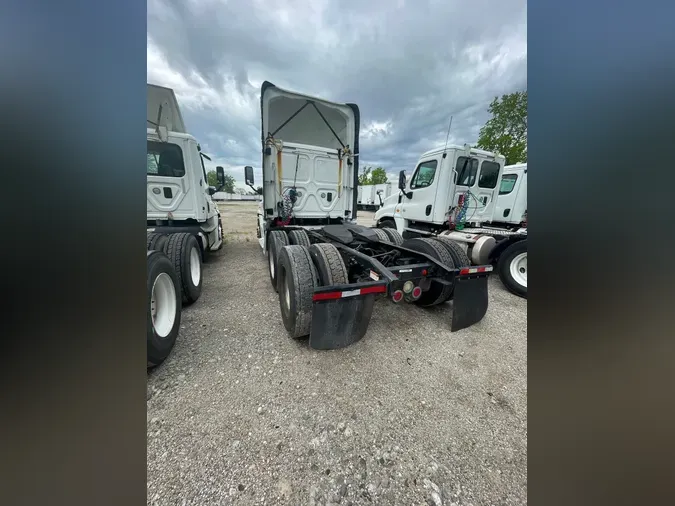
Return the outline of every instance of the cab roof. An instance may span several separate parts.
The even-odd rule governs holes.
[[[442,153],[447,150],[447,151],[454,150],[464,151],[464,146],[454,145],[449,145],[446,147],[441,147],[433,149],[422,154],[421,157],[428,157],[436,155]],[[494,157],[499,156],[494,153],[487,151],[472,147],[470,152],[473,154],[482,155],[488,157]]]

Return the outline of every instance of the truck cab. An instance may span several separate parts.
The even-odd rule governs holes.
[[[466,218],[467,224],[478,224],[493,221],[501,177],[505,160],[502,156],[466,145],[464,146],[450,146],[425,152],[419,159],[410,178],[406,178],[403,170],[400,176],[400,185],[401,191],[387,198],[374,217],[378,226],[393,226],[405,235],[427,234],[446,229],[452,210],[457,207],[460,199],[468,199],[469,203]]]
[[[261,135],[263,191],[258,213],[258,236],[261,247],[265,250],[268,233],[272,229],[279,226],[319,227],[330,224],[339,224],[356,220],[358,177],[359,134],[360,114],[356,104],[341,104],[282,89],[265,80],[261,88],[261,104],[262,122]],[[246,181],[250,186],[254,185],[252,169],[247,168]]]
[[[192,135],[188,134],[173,90],[148,83],[147,120],[147,226],[150,231],[158,233],[170,233],[180,231],[191,232],[197,237],[203,256],[206,251],[219,249],[222,244],[222,229],[219,210],[211,197],[217,188],[209,187],[203,159],[206,155],[203,154],[197,141]]]

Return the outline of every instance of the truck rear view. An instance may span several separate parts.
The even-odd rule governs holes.
[[[488,310],[487,277],[492,266],[471,267],[453,245],[437,239],[417,239],[405,241],[396,230],[380,230],[355,224],[357,202],[359,146],[359,108],[354,104],[338,104],[281,89],[266,81],[261,88],[263,198],[258,213],[258,239],[266,255],[272,287],[279,293],[281,317],[291,338],[309,337],[309,345],[316,349],[332,349],[347,346],[361,339],[366,334],[376,297],[390,298],[394,303],[411,303],[424,307],[436,306],[453,299],[451,330],[459,330],[479,322]],[[246,182],[254,185],[252,168],[246,167]]]

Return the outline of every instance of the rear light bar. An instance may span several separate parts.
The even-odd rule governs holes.
[[[493,266],[480,266],[482,267],[478,267],[464,268],[460,269],[460,275],[463,275],[479,273],[489,272],[493,270]]]
[[[377,286],[372,286],[359,289],[343,291],[338,291],[318,293],[313,294],[313,301],[330,300],[334,300],[342,298],[364,295],[375,293],[386,293],[387,288],[386,285],[381,285]]]

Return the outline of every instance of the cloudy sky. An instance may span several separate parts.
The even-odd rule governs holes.
[[[410,173],[420,153],[444,144],[450,115],[454,116],[449,143],[476,142],[480,128],[489,117],[486,109],[493,97],[527,88],[526,0],[373,0],[366,2],[347,0],[148,0],[148,33],[147,40],[148,82],[174,88],[189,132],[197,138],[205,152],[213,158],[212,168],[221,164],[242,184],[245,164],[256,168],[256,183],[261,181],[261,160],[259,94],[264,79],[285,88],[338,102],[357,102],[361,112],[361,165],[383,166],[391,175],[404,168]]]

